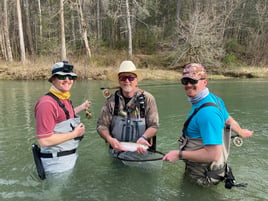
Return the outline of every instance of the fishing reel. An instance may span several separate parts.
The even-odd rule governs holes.
[[[241,147],[243,144],[243,139],[237,135],[235,136],[233,136],[231,137],[234,145],[237,147]]]
[[[104,88],[106,89],[102,89],[102,93],[105,99],[106,98],[107,99],[108,98],[112,95],[111,94],[109,90],[110,89]]]
[[[114,87],[104,87],[100,88],[105,99],[106,97],[106,99],[109,98],[111,95],[111,91],[110,93],[109,89],[118,89],[121,87],[117,86],[112,86]]]

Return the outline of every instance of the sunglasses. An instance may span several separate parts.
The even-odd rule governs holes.
[[[137,77],[131,76],[120,76],[119,79],[121,81],[126,81],[128,79],[130,81],[135,81],[133,80]]]
[[[206,78],[202,78],[198,80],[196,80],[189,78],[182,78],[181,80],[181,84],[186,85],[189,83],[193,85],[198,83],[199,80],[203,80]]]
[[[60,80],[64,80],[68,77],[69,80],[74,80],[75,78],[75,76],[70,75],[66,74],[68,75],[57,75],[59,74],[55,75],[56,78]]]

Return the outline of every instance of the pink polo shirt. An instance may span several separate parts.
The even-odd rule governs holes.
[[[66,115],[63,110],[59,105],[52,97],[45,95],[40,98],[37,102],[35,106],[34,113],[35,111],[36,129],[36,134],[37,138],[42,138],[51,136],[56,125],[56,124],[66,120]],[[71,104],[69,100],[60,100],[65,106],[65,108],[69,111],[70,117],[70,118],[74,118],[74,112]]]

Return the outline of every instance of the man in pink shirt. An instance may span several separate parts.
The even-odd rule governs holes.
[[[73,108],[70,98],[71,94],[69,92],[77,76],[73,71],[73,65],[65,61],[56,63],[52,67],[52,74],[48,81],[52,83],[48,93],[41,97],[37,102],[34,109],[36,122],[36,136],[40,147],[40,151],[37,145],[33,145],[39,152],[39,161],[43,168],[43,176],[41,177],[39,172],[38,172],[41,179],[45,178],[44,173],[54,173],[63,172],[72,169],[75,165],[78,156],[77,149],[85,131],[85,127],[83,123],[80,122],[80,118],[77,114],[83,110],[87,111],[91,103],[88,100],[77,107]],[[38,160],[36,157],[34,161]]]

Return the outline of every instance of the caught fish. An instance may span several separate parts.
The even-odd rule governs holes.
[[[148,146],[143,144],[136,143],[130,142],[120,142],[121,147],[126,150],[131,152],[135,152],[138,148],[139,147],[143,147],[144,149],[148,149]]]
[[[93,117],[92,113],[88,110],[86,110],[86,118],[90,119],[94,118]]]

